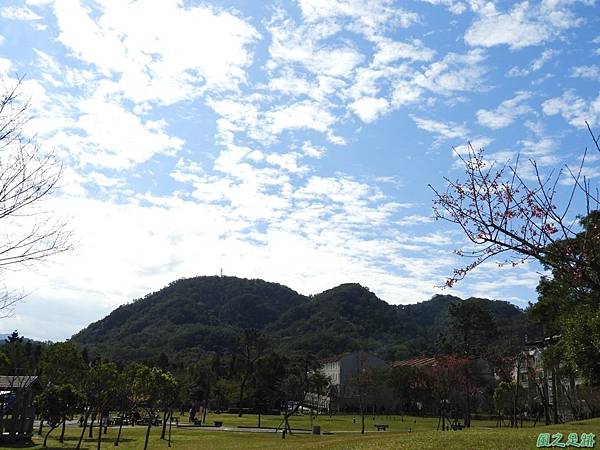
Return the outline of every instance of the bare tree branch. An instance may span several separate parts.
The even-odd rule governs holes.
[[[64,169],[53,152],[45,152],[34,138],[27,137],[23,130],[29,119],[28,112],[29,102],[21,100],[19,91],[22,79],[18,79],[14,86],[8,87],[0,77],[4,93],[0,95],[0,219],[2,223],[0,238],[0,277],[4,277],[7,270],[25,267],[71,249],[71,235],[66,222],[55,219],[53,213],[42,207],[56,189]],[[5,317],[10,314],[15,304],[25,296],[5,289],[0,296],[0,317]]]
[[[583,215],[573,216],[571,210],[576,199],[584,201],[586,206],[585,217],[599,207],[598,195],[593,195],[590,180],[583,174],[587,148],[575,170],[566,165],[566,170],[553,171],[543,177],[535,160],[529,161],[534,177],[525,177],[518,156],[513,167],[508,163],[498,166],[485,160],[482,149],[476,151],[469,143],[467,155],[457,154],[464,167],[465,179],[451,180],[445,177],[446,191],[439,191],[430,185],[434,193],[433,210],[436,218],[458,225],[474,247],[467,249],[457,249],[455,253],[473,260],[465,266],[454,270],[453,275],[447,279],[446,286],[451,287],[466,276],[468,272],[492,258],[499,259],[499,264],[520,264],[532,258],[542,263],[545,267],[555,269],[585,282],[594,289],[600,289],[600,280],[592,259],[588,253],[592,250],[591,239],[598,239],[597,233],[588,231],[582,242],[580,221]],[[572,186],[566,201],[560,209],[556,202],[558,187],[565,176],[569,176]],[[588,123],[588,129],[596,148],[600,152],[600,136],[596,137]]]

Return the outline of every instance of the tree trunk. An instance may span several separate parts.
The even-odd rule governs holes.
[[[240,387],[239,401],[238,406],[239,404],[239,408],[238,417],[242,417],[242,405],[244,392],[245,386],[247,379],[245,376],[242,380]]]
[[[59,424],[52,426],[51,426],[49,430],[46,434],[44,439],[43,446],[45,449],[47,446],[47,440],[49,435],[58,425]]]
[[[556,367],[552,367],[552,388],[553,410],[553,421],[554,425],[559,423],[558,410],[558,401],[556,377],[557,376]]]
[[[78,443],[76,447],[76,450],[80,450],[82,442],[84,437],[87,424],[90,414],[88,411],[87,413],[85,413],[84,421],[82,429]]]
[[[289,418],[293,413],[291,414],[285,414],[284,417],[284,426],[282,434],[282,439],[285,439],[286,437],[286,433],[289,431],[291,435],[291,427],[289,423]],[[298,409],[296,407],[293,412],[294,412]]]
[[[99,414],[98,429],[97,446],[97,450],[99,450],[101,449],[102,431],[102,415],[101,413]]]
[[[284,417],[282,421],[277,428],[277,431],[282,424],[284,425],[282,435],[282,439],[285,439],[286,432],[289,431],[291,435],[291,427],[289,423],[289,417],[296,413],[298,410],[302,402],[298,402],[298,404],[294,407],[292,411],[287,411],[284,413]],[[305,394],[303,398],[305,398]]]
[[[361,422],[361,434],[364,434],[365,432],[364,412],[364,410],[362,396],[361,394],[359,405],[360,406]]]
[[[153,418],[151,414],[150,414],[148,418],[148,424],[145,436],[144,450],[147,450],[149,439],[150,431],[152,424],[152,420]]]
[[[95,417],[95,413],[96,412],[92,413],[91,418],[89,429],[88,438],[93,438],[93,428]]]
[[[546,425],[550,425],[551,421],[550,420],[549,410],[548,391],[548,382],[545,370],[544,369],[543,392],[542,399],[545,419],[545,423]]]
[[[569,374],[569,387],[571,395],[569,398],[571,398],[571,403],[573,406],[572,408],[575,421],[581,419],[581,413],[580,409],[575,381],[573,374]]]
[[[169,414],[169,422],[168,439],[168,447],[171,447],[171,437],[172,419],[173,419],[172,414],[172,409]]]
[[[465,421],[464,426],[468,428],[470,427],[471,410],[470,391],[469,383],[467,380],[466,395],[466,402]]]
[[[164,440],[165,439],[167,420],[167,410],[164,410],[163,413],[163,420],[161,434],[160,439]]]
[[[114,443],[114,446],[118,446],[119,444],[121,434],[124,420],[124,417],[122,417],[119,428],[117,436]]]
[[[40,422],[38,430],[38,435],[40,436],[42,435],[43,425],[44,421],[43,418],[40,418]]]
[[[63,443],[64,441],[64,437],[66,425],[66,417],[64,417],[62,421],[62,427],[61,434],[59,438],[59,442]]]
[[[205,398],[203,411],[202,424],[205,424],[206,422],[207,411],[209,407],[209,403],[210,398],[211,388],[210,381],[208,384],[207,382],[206,396]]]

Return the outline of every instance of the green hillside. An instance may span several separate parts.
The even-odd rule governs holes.
[[[359,349],[368,349],[387,359],[399,359],[418,355],[435,353],[438,336],[447,332],[448,305],[462,299],[452,296],[435,296],[431,300],[409,305],[390,305],[359,284],[344,284],[311,297],[304,296],[284,286],[260,280],[251,280],[232,277],[197,277],[175,281],[159,291],[119,307],[103,319],[90,325],[75,335],[72,340],[88,348],[91,354],[119,361],[144,360],[156,360],[163,352],[172,361],[184,362],[210,352],[229,353],[236,349],[239,333],[243,328],[259,328],[271,337],[275,346],[283,350],[308,350],[323,357]],[[500,329],[522,332],[525,326],[524,313],[509,302],[473,299],[481,304],[493,315]]]

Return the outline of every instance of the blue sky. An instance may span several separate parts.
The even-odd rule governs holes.
[[[432,220],[430,183],[442,188],[444,177],[460,177],[456,154],[469,141],[496,161],[514,158],[517,153],[536,160],[544,170],[575,163],[589,140],[584,121],[600,129],[600,13],[594,1],[546,0],[539,2],[332,0],[198,2],[169,0],[4,0],[0,9],[0,72],[9,86],[18,75],[25,76],[22,91],[31,98],[32,119],[26,127],[47,149],[54,149],[66,165],[61,188],[46,206],[69,221],[76,237],[76,250],[32,269],[5,274],[5,285],[31,293],[1,328],[41,339],[63,339],[127,301],[158,289],[177,278],[218,273],[280,282],[307,295],[345,282],[359,282],[390,303],[411,303],[432,297],[454,268],[464,264],[451,251],[467,244],[458,229]],[[489,262],[447,293],[506,299],[522,306],[533,300],[540,269],[534,263],[508,269]],[[594,181],[600,172],[595,156],[587,160],[586,174]]]

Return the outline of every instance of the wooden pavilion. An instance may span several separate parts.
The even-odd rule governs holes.
[[[0,442],[12,442],[30,440],[33,433],[33,425],[35,414],[35,409],[33,405],[33,400],[34,390],[39,383],[38,377],[31,375],[20,375],[14,376],[0,375]]]

